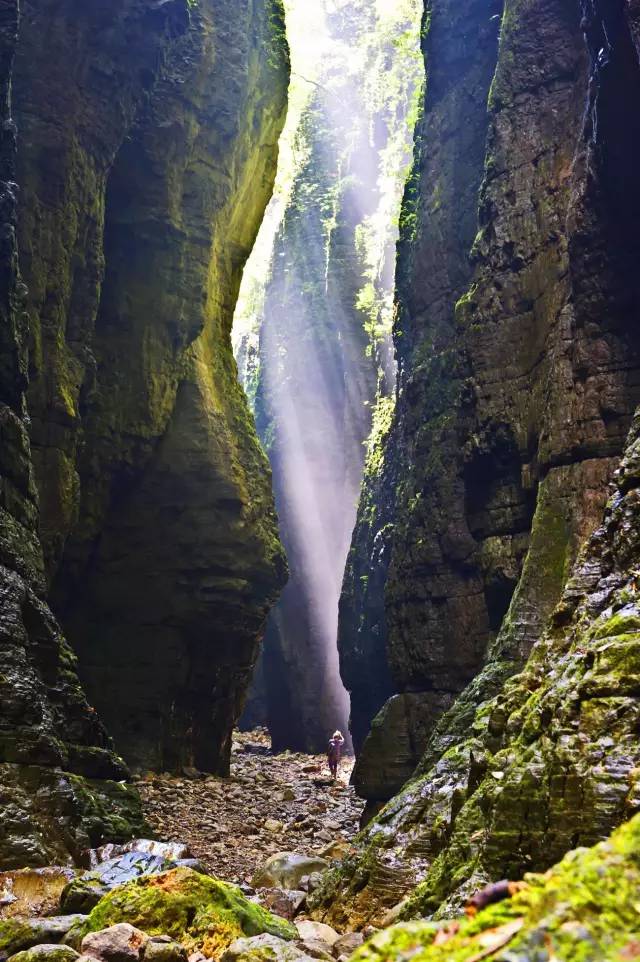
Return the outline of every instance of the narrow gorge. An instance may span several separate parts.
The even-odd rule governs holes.
[[[640,956],[640,342],[635,326],[640,308],[640,2],[634,0],[229,0],[0,0],[0,962],[472,962],[621,962]],[[336,728],[346,740],[333,778],[324,753]]]

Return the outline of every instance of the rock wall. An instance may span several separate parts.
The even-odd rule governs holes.
[[[381,699],[367,679],[391,676],[390,691],[422,691],[424,715],[430,717],[444,693],[462,687],[478,665],[488,633],[485,614],[477,618],[475,591],[464,602],[452,581],[467,574],[441,556],[439,533],[425,533],[425,516],[450,510],[458,440],[445,413],[457,383],[448,377],[455,358],[453,305],[466,289],[470,274],[468,252],[477,228],[477,201],[487,134],[486,100],[495,65],[501,4],[429,4],[423,27],[423,49],[427,73],[427,96],[416,133],[415,167],[405,193],[397,281],[407,299],[395,336],[399,364],[398,401],[395,417],[380,445],[381,451],[367,472],[341,605],[340,658],[355,682],[352,692],[352,716],[361,716],[357,740],[361,742]],[[393,756],[395,735],[386,736],[387,726],[378,726],[355,774],[357,789],[373,801],[391,797],[398,780],[384,787],[376,775],[376,795],[372,795],[366,761]],[[450,626],[456,610],[444,611],[446,605],[458,610],[459,631],[452,640]],[[440,664],[441,679],[431,678],[431,654]],[[424,639],[432,620],[439,635],[426,645]],[[415,572],[398,570],[402,560],[414,562]],[[391,587],[406,596],[390,602]],[[435,475],[436,483],[428,485],[425,475]],[[354,623],[360,625],[357,635],[349,630]],[[432,706],[432,688],[439,688]],[[432,499],[429,508],[421,499]]]
[[[231,320],[242,270],[272,188],[285,105],[288,58],[280,0],[118,0],[107,9],[99,2],[25,0],[14,78],[16,114],[21,133],[17,173],[20,184],[19,241],[31,331],[31,379],[28,402],[45,559],[52,600],[78,656],[82,681],[128,761],[137,767],[165,770],[191,766],[222,773],[228,768],[231,729],[240,712],[267,612],[286,579],[266,464],[236,374],[230,343]]]
[[[122,840],[143,827],[138,796],[125,782],[128,772],[80,687],[74,657],[44,599],[46,585],[42,552],[38,536],[38,505],[31,458],[25,393],[27,386],[27,324],[24,286],[19,274],[16,235],[17,188],[15,182],[16,129],[11,116],[11,73],[18,32],[18,0],[2,0],[0,7],[0,505],[0,771],[0,864],[5,868],[65,861],[77,856],[82,848],[100,843],[107,837]]]
[[[428,76],[422,143],[406,199],[396,340],[401,369],[398,415],[391,432],[400,463],[386,599],[387,655],[397,693],[443,698],[467,687],[428,735],[416,779],[370,824],[359,856],[331,878],[317,898],[317,914],[354,925],[377,919],[421,882],[405,913],[447,914],[485,881],[547,867],[575,844],[592,844],[634,810],[635,647],[634,466],[638,424],[634,425],[614,496],[601,526],[603,507],[638,398],[637,287],[637,180],[632,173],[640,147],[637,114],[623,110],[622,90],[636,91],[640,77],[637,46],[638,14],[634,7],[548,0],[508,0],[502,13],[496,69],[486,99],[489,111],[477,235],[467,228],[471,267],[443,227],[466,207],[451,202],[469,189],[469,217],[479,176],[478,154],[461,140],[472,130],[463,111],[471,101],[458,65],[488,54],[476,31],[496,27],[482,2],[454,6],[433,0],[428,6],[426,51]],[[373,760],[395,743],[392,702],[371,731],[378,749],[364,749],[358,778],[378,799],[385,794],[370,773]],[[445,106],[456,137],[435,135]],[[569,583],[576,553],[597,527]],[[439,156],[442,142],[454,153],[445,164]]]

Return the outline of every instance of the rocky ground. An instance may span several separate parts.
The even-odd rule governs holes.
[[[356,833],[363,804],[348,784],[354,759],[342,758],[337,782],[331,782],[325,757],[290,753],[271,755],[269,735],[261,729],[248,733],[235,733],[230,778],[150,775],[139,782],[147,821],[161,839],[184,842],[208,870],[224,880],[247,885],[267,858],[279,852],[294,852],[304,855],[326,854],[339,843],[344,848]]]

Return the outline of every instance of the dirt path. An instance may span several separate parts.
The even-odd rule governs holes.
[[[284,851],[318,855],[329,843],[340,839],[349,840],[356,834],[363,804],[348,783],[354,759],[342,759],[337,783],[331,785],[325,757],[299,754],[270,755],[270,739],[265,731],[260,730],[249,733],[235,733],[232,754],[231,778],[208,777],[203,780],[151,775],[139,784],[148,821],[162,839],[184,841],[211,872],[228,881],[237,883],[250,882],[255,871],[270,855]]]

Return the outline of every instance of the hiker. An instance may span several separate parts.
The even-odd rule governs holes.
[[[341,732],[337,729],[330,740],[327,755],[329,767],[333,779],[336,780],[338,767],[340,760],[342,748],[345,740]]]

